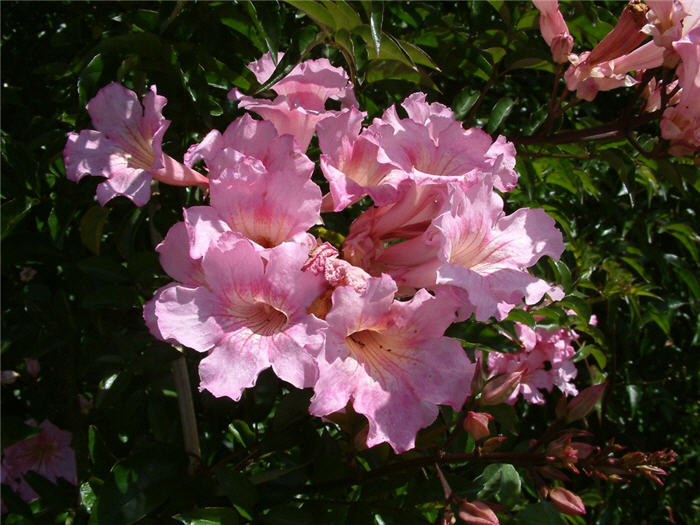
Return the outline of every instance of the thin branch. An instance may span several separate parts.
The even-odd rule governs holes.
[[[172,363],[172,371],[178,396],[178,404],[180,415],[185,450],[189,457],[190,462],[189,467],[189,473],[192,474],[198,469],[201,463],[201,452],[190,381],[186,361],[181,347],[174,346],[180,352],[180,356]]]

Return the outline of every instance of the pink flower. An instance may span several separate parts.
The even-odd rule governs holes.
[[[289,240],[313,245],[312,238],[305,232],[313,225],[320,222],[321,189],[310,179],[315,165],[296,147],[291,135],[278,136],[272,124],[265,121],[256,121],[247,115],[229,125],[223,134],[213,129],[202,142],[190,147],[184,161],[190,165],[199,160],[204,160],[211,176],[211,209],[197,208],[199,216],[196,227],[187,226],[191,236],[203,230],[202,242],[190,238],[200,248],[190,255],[201,257],[206,249],[212,232],[229,230],[239,233],[264,248],[276,246]]]
[[[398,454],[414,447],[417,430],[432,424],[438,413],[437,404],[448,404],[457,410],[461,407],[469,391],[469,386],[474,367],[457,341],[443,336],[444,331],[455,319],[453,304],[439,295],[434,297],[424,290],[419,290],[409,302],[394,301],[396,286],[389,276],[369,279],[367,290],[361,294],[347,286],[337,288],[333,294],[333,306],[326,318],[328,325],[326,344],[318,358],[319,378],[314,387],[315,393],[311,401],[310,412],[317,416],[325,416],[344,409],[350,400],[355,411],[366,416],[369,422],[367,447],[387,441]]]
[[[357,109],[353,107],[345,111],[336,113],[319,122],[317,129],[321,153],[320,162],[324,175],[328,179],[333,202],[333,211],[340,211],[369,193],[375,204],[381,206],[397,200],[398,187],[405,176],[401,172],[395,173],[393,165],[377,161],[378,147],[370,129],[360,132],[364,115]]]
[[[437,217],[425,237],[427,244],[437,237],[440,243],[438,258],[440,263],[436,270],[436,285],[449,285],[463,305],[462,315],[468,316],[474,313],[478,321],[484,321],[492,316],[502,320],[514,306],[524,300],[527,305],[535,304],[546,294],[556,300],[563,298],[562,291],[529,274],[526,270],[546,255],[558,260],[564,248],[561,234],[555,227],[554,221],[541,209],[520,209],[507,217],[503,211],[503,200],[484,182],[465,191],[456,187],[451,190],[451,210]],[[411,275],[413,279],[432,279],[432,267],[427,267],[425,276]]]
[[[671,48],[672,42],[680,39],[682,35],[683,25],[683,20],[687,15],[683,5],[679,0],[646,0],[646,3],[650,8],[646,15],[647,24],[642,29],[643,32],[653,37],[655,44],[660,47]]]
[[[306,310],[323,289],[323,280],[301,269],[308,256],[308,247],[291,243],[285,243],[266,252],[266,260],[250,241],[229,232],[223,234],[209,246],[201,261],[204,282],[198,286],[172,284],[160,289],[144,308],[144,317],[154,336],[163,340],[182,344],[200,352],[210,352],[200,364],[201,389],[206,389],[216,396],[227,396],[238,401],[244,389],[254,385],[259,372],[271,366],[277,376],[299,388],[311,387],[318,375],[313,357],[323,346],[325,323],[310,314]]]
[[[698,102],[700,95],[700,26],[691,31],[681,39],[673,43],[673,48],[682,59],[676,71],[682,90],[678,104],[669,108],[664,111],[661,124],[662,136],[672,142],[670,152],[674,155],[691,155],[696,152],[700,146],[700,106]]]
[[[495,145],[488,134],[477,128],[464,130],[450,109],[439,103],[428,104],[424,93],[418,92],[407,97],[402,104],[409,118],[403,119],[399,117],[394,106],[385,111],[381,119],[375,119],[367,136],[379,146],[378,161],[393,165],[418,185],[457,183],[466,188],[476,183],[486,175],[493,175],[496,187],[503,191],[510,191],[517,182],[517,174],[513,168],[515,163],[515,148],[500,138]]]
[[[568,56],[571,52],[573,45],[573,38],[570,34],[565,21],[559,9],[558,0],[533,0],[534,5],[540,12],[539,23],[541,32],[544,39],[551,49],[554,61],[560,63],[564,63],[568,61]]]
[[[299,64],[284,78],[271,87],[279,95],[273,100],[260,99],[244,95],[235,88],[229,92],[228,97],[239,101],[239,106],[255,112],[268,121],[272,122],[280,135],[288,133],[294,136],[301,150],[306,152],[317,124],[331,113],[324,108],[328,99],[338,100],[346,107],[357,106],[352,86],[344,69],[333,67],[326,58],[315,60],[308,60]],[[261,84],[269,79],[275,68],[271,55],[268,53],[248,66]],[[284,56],[280,52],[278,59]]]
[[[2,472],[2,482],[7,484],[26,501],[31,501],[39,497],[22,476],[27,472],[35,472],[55,484],[58,478],[62,478],[75,485],[77,480],[75,453],[70,444],[72,437],[70,433],[59,429],[48,420],[44,420],[38,427],[42,430],[39,434],[9,446],[3,449]],[[31,421],[27,421],[32,426],[37,426]]]
[[[370,275],[362,269],[354,266],[344,260],[338,258],[339,254],[337,250],[328,243],[322,243],[311,252],[309,260],[305,264],[303,269],[324,277],[329,286],[335,288],[339,286],[351,286],[357,293],[362,294],[367,288]]]
[[[514,404],[521,393],[526,402],[533,404],[545,404],[545,399],[541,390],[550,392],[555,385],[567,395],[575,396],[579,393],[572,382],[578,374],[572,359],[576,353],[572,343],[580,336],[574,331],[563,327],[552,330],[542,327],[531,328],[521,323],[514,323],[519,342],[524,350],[511,353],[489,352],[488,361],[489,377],[521,371],[522,375],[519,385],[513,390],[507,400],[508,404]]]
[[[113,82],[100,90],[86,105],[96,130],[83,130],[79,133],[70,133],[63,153],[67,177],[76,182],[87,174],[107,177],[97,188],[98,201],[103,205],[115,196],[123,195],[131,199],[138,207],[143,205],[150,199],[150,187],[152,178],[170,185],[208,185],[207,178],[176,161],[162,152],[161,145],[164,134],[171,122],[162,117],[162,109],[167,102],[166,98],[158,95],[154,85],[143,98],[143,108],[134,92],[117,83]]]

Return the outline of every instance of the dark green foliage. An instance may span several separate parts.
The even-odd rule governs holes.
[[[446,503],[432,467],[403,469],[394,465],[427,456],[442,447],[458,416],[446,408],[434,425],[419,434],[417,449],[395,458],[387,445],[359,451],[352,442],[364,421],[351,412],[339,427],[307,415],[310,391],[294,391],[268,371],[239,403],[194,392],[202,465],[189,474],[171,365],[180,354],[147,333],[140,308],[167,281],[153,247],[180,217],[182,208],[202,202],[201,191],[161,186],[141,210],[119,197],[103,208],[93,201],[98,178],[88,177],[78,184],[66,180],[61,152],[68,132],[91,127],[84,105],[105,84],[116,80],[142,94],[152,83],[169,99],[164,114],[172,122],[163,148],[176,158],[213,127],[222,130],[241,113],[225,94],[234,86],[248,93],[265,92],[245,66],[268,50],[288,53],[278,66],[279,78],[302,58],[325,56],[352,73],[361,107],[373,117],[418,89],[454,109],[459,119],[517,142],[519,186],[505,198],[508,208],[542,207],[557,221],[568,245],[561,262],[540,262],[536,272],[565,287],[566,301],[534,312],[540,324],[568,324],[581,333],[578,384],[581,388],[606,376],[611,384],[599,411],[586,419],[598,445],[612,438],[632,450],[674,449],[680,454],[662,488],[640,478],[617,486],[582,477],[570,484],[590,509],[584,519],[566,519],[539,498],[524,470],[508,464],[458,464],[442,468],[455,493],[472,500],[479,496],[507,506],[501,523],[664,523],[671,508],[677,523],[692,523],[700,511],[697,491],[699,442],[700,248],[699,238],[700,174],[688,159],[646,158],[637,148],[649,149],[659,140],[658,119],[635,130],[637,147],[624,138],[605,142],[579,141],[556,144],[527,138],[592,127],[640,109],[631,89],[601,93],[594,103],[580,103],[553,120],[547,118],[554,71],[549,50],[539,35],[536,9],[526,2],[366,2],[188,2],[2,3],[2,369],[18,371],[19,379],[2,387],[2,447],[32,435],[24,421],[49,419],[73,434],[80,486],[52,485],[36,474],[27,480],[41,497],[29,506],[3,487],[7,523],[78,523],[295,524],[436,523]],[[503,450],[521,450],[548,427],[558,393],[547,406],[493,407],[498,430],[510,437]],[[576,2],[562,6],[577,44],[588,50],[614,25],[621,5]],[[465,322],[449,330],[469,350],[514,351],[514,344],[493,326]],[[335,243],[357,211],[350,209],[326,225],[328,239]],[[447,445],[448,452],[472,452],[475,443],[461,429]],[[500,328],[512,332],[513,322],[536,323],[534,315],[513,312]],[[192,384],[197,386],[197,353],[184,351]],[[38,358],[42,370],[37,379],[26,372],[25,357]],[[597,328],[587,325],[591,313],[598,317]]]

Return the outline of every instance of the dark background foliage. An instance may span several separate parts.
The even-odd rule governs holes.
[[[176,158],[214,126],[221,130],[241,113],[224,95],[234,85],[249,93],[260,87],[244,66],[270,49],[288,52],[281,69],[300,58],[325,56],[354,75],[361,107],[373,116],[418,89],[453,108],[461,121],[519,141],[519,187],[506,198],[508,208],[542,206],[556,219],[568,245],[561,263],[540,263],[537,271],[563,285],[569,297],[561,305],[540,311],[548,321],[575,326],[582,334],[577,382],[582,388],[606,375],[611,383],[600,410],[586,421],[600,445],[612,438],[632,450],[653,451],[671,446],[680,454],[663,488],[642,479],[615,485],[585,478],[571,484],[589,506],[586,518],[566,518],[569,523],[664,523],[672,511],[677,523],[692,523],[700,513],[697,486],[700,301],[698,223],[700,176],[690,161],[640,154],[658,141],[658,120],[634,131],[634,144],[624,137],[601,142],[577,141],[555,145],[541,137],[562,130],[580,130],[640,111],[633,89],[601,93],[594,103],[579,103],[557,119],[547,120],[554,68],[537,28],[537,13],[530,3],[492,2],[351,2],[347,4],[190,2],[2,3],[2,368],[19,372],[17,382],[2,387],[2,442],[5,447],[32,431],[22,422],[47,418],[72,433],[78,462],[79,487],[29,480],[41,498],[28,506],[3,487],[8,522],[183,523],[237,523],[434,523],[444,502],[434,471],[408,470],[355,482],[359,475],[442,446],[440,427],[455,420],[447,409],[436,424],[419,435],[418,449],[395,459],[386,445],[358,452],[350,435],[307,414],[309,391],[295,391],[266,372],[239,403],[194,393],[203,465],[189,475],[171,366],[179,353],[148,335],[140,308],[167,279],[152,248],[188,206],[203,201],[200,192],[161,186],[147,206],[136,208],[124,198],[100,207],[93,198],[99,179],[88,177],[78,185],[66,180],[61,154],[68,132],[92,127],[84,104],[105,84],[116,80],[141,93],[152,83],[169,99],[164,114],[172,121],[163,149]],[[445,472],[454,489],[470,499],[477,495],[506,504],[503,523],[562,523],[565,519],[537,498],[528,479],[515,469],[485,470],[482,464],[466,465]],[[579,49],[590,49],[615,24],[621,5],[575,2],[562,7]],[[543,432],[552,416],[556,394],[546,408],[522,405],[493,412],[512,449]],[[465,324],[451,330],[474,346],[508,350],[508,342],[491,328]],[[35,379],[26,372],[25,357],[38,358],[42,373]],[[193,386],[197,384],[197,354],[185,352]],[[449,449],[463,451],[475,446],[462,434]],[[327,226],[342,233],[351,212],[341,220],[331,218]],[[597,329],[586,325],[591,312],[599,318]]]

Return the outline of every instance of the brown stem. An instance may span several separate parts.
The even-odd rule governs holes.
[[[512,137],[511,141],[518,145],[529,145],[545,143],[554,144],[560,144],[576,142],[601,140],[624,137],[629,130],[637,128],[660,117],[662,113],[662,109],[657,111],[641,115],[628,119],[619,119],[602,125],[580,130],[562,132],[549,137],[536,136],[530,137]]]
[[[467,461],[489,463],[510,463],[524,466],[548,464],[556,460],[554,458],[543,454],[527,452],[496,452],[486,453],[482,452],[464,453],[455,453],[447,454],[439,452],[430,456],[422,457],[395,463],[367,472],[361,472],[354,475],[323,483],[305,486],[301,492],[312,492],[318,490],[327,490],[352,484],[359,484],[388,475],[395,473],[424,467],[434,464],[462,463]]]
[[[186,361],[181,347],[174,346],[181,354],[172,364],[172,371],[178,396],[178,404],[180,415],[185,450],[189,457],[190,462],[189,467],[189,473],[192,474],[198,469],[201,462],[201,452],[195,415],[193,400]]]

